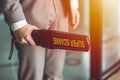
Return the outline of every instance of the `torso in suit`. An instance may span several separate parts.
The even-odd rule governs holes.
[[[47,25],[48,27],[48,20],[52,17],[54,19],[58,16],[62,16],[60,17],[66,16],[66,9],[65,11],[63,7],[64,3],[65,2],[62,2],[66,0],[22,0],[20,1],[23,8],[24,13],[26,18],[28,22],[32,24],[41,28],[45,28],[48,29]]]
[[[70,9],[69,0],[20,0],[20,5],[18,0],[0,0],[1,1],[3,2],[3,10],[5,17],[6,22],[10,25],[11,24],[18,21],[25,19],[27,20],[27,22],[40,28],[48,29],[52,29],[62,31],[68,31],[68,21],[67,16],[70,12]],[[62,75],[63,65],[64,67],[65,55],[66,51],[64,50],[53,49],[48,49],[41,47],[37,47],[39,46],[32,47],[28,45],[24,45],[22,44],[16,43],[16,47],[18,51],[19,64],[18,79],[21,80],[63,80]]]
[[[5,10],[5,9],[3,10],[5,15],[5,19],[8,24],[12,24],[12,23],[25,19],[26,16],[27,20],[27,21],[35,25],[36,26],[43,27],[41,26],[45,26],[47,25],[46,21],[47,22],[46,20],[48,20],[48,17],[50,14],[54,15],[58,14],[56,15],[61,16],[67,16],[70,12],[70,0],[20,0],[20,3],[21,5],[17,4],[19,3],[18,0],[1,0],[3,3],[4,8],[8,9],[9,10]],[[52,13],[54,12],[51,13],[50,12],[52,11],[49,11],[51,7],[54,8],[55,8],[56,12]],[[13,6],[14,4],[14,7],[11,7],[12,8],[14,9],[9,9],[10,8],[9,6]],[[50,5],[53,4],[53,6]],[[7,5],[5,4],[8,3]],[[42,20],[43,22],[40,21]],[[22,6],[22,9],[21,7]]]

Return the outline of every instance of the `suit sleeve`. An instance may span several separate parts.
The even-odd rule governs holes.
[[[19,1],[20,0],[0,0],[1,3],[2,1],[2,10],[5,17],[5,20],[9,25],[18,21],[25,20],[25,16],[21,5]]]

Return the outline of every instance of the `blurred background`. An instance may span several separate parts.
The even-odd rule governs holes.
[[[113,65],[120,60],[120,53],[119,55],[120,49],[120,36],[119,38],[120,32],[120,0],[101,0],[102,2],[102,23],[102,30],[101,34],[102,38],[102,49],[101,53],[102,57],[101,58],[102,61],[101,66],[102,68],[101,72],[103,72],[110,68]],[[17,78],[18,62],[17,51],[18,50],[14,49],[14,54],[11,60],[8,60],[9,53],[10,51],[11,41],[11,37],[8,25],[6,24],[4,20],[4,17],[1,13],[0,15],[0,80],[18,80]],[[67,51],[67,53],[68,53],[66,57],[65,66],[63,72],[64,80],[90,80],[90,76],[91,72],[90,71],[91,67],[89,66],[96,64],[90,64],[90,58],[91,60],[90,54],[92,54],[90,51],[86,52],[71,51]],[[79,8],[81,16],[80,19],[80,23],[76,30],[75,30],[69,31],[73,33],[84,34],[90,36],[90,1],[95,1],[93,0],[79,0]],[[93,79],[96,80],[98,79]],[[97,27],[96,25],[95,27]],[[92,46],[91,47],[92,49]]]

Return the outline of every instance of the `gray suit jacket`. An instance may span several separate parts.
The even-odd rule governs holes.
[[[46,9],[47,11],[46,2],[49,2],[49,0],[19,0],[21,1],[17,0],[0,0],[0,3],[2,3],[2,6],[1,7],[5,17],[5,21],[9,24],[22,20],[27,19],[28,21],[29,22],[35,24],[39,24],[39,22],[37,21],[44,20],[45,23],[45,21],[47,17],[46,16],[47,14]],[[69,12],[70,14],[70,0],[55,0],[57,3],[57,5],[61,5],[62,7],[58,9],[64,9],[60,11],[63,11],[66,16]],[[46,24],[44,23],[42,23],[42,25]],[[40,16],[41,15],[43,16]]]

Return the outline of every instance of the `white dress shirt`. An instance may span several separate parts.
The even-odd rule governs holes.
[[[27,21],[26,20],[22,20],[17,22],[16,22],[12,24],[11,23],[11,27],[12,31],[15,31],[19,29],[27,24]],[[70,2],[72,10],[73,9],[77,9],[78,7],[78,0],[71,0]]]

